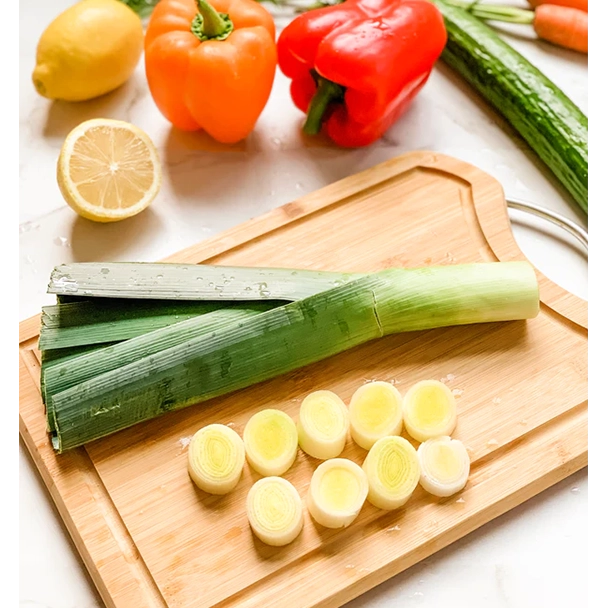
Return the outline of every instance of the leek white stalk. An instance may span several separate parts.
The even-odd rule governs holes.
[[[319,390],[307,395],[301,403],[297,425],[299,444],[303,451],[315,458],[325,460],[339,456],[344,449],[348,432],[349,420],[348,410],[340,397],[331,391],[325,390]]]
[[[435,380],[423,380],[413,385],[407,392],[403,400],[403,417],[406,430],[411,437],[421,442],[436,437],[451,435],[455,428],[457,420],[456,401],[452,391],[442,382]]]
[[[307,496],[307,507],[313,519],[320,525],[330,528],[341,528],[349,526],[357,517],[367,496],[369,487],[367,477],[362,468],[352,461],[344,458],[333,458],[325,461],[318,466],[312,476]]]
[[[263,542],[272,546],[284,546],[293,541],[301,532],[304,520],[302,502],[296,489],[291,483],[280,477],[273,476],[260,479],[252,486],[248,494],[246,507],[249,523],[254,534]]]
[[[447,436],[427,440],[419,445],[418,452],[421,473],[420,483],[427,492],[439,497],[448,497],[458,492],[464,488],[468,480],[470,469],[470,457],[463,443]]]
[[[293,464],[297,455],[298,439],[296,425],[292,419],[284,412],[274,409],[268,409],[257,412],[249,419],[244,429],[243,438],[247,460],[254,470],[264,476],[279,476],[286,472]]]
[[[188,472],[194,483],[202,490],[211,494],[220,495],[226,494],[234,489],[238,483],[244,467],[245,453],[243,442],[239,435],[232,429],[222,424],[210,424],[198,430],[191,439],[188,451]]]
[[[379,509],[390,510],[396,509],[402,506],[408,501],[418,484],[420,477],[420,466],[416,450],[409,441],[399,436],[389,436],[378,440],[371,448],[362,466],[367,476],[369,485],[368,501]]]
[[[376,381],[362,385],[353,395],[349,404],[350,430],[353,440],[361,447],[368,450],[381,438],[392,435],[397,435],[401,433],[403,423],[402,404],[402,397],[399,391],[389,382]]]

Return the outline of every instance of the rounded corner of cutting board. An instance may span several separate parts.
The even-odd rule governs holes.
[[[281,229],[291,222],[298,221],[350,198],[389,179],[394,179],[416,170],[442,176],[456,182],[467,192],[469,222],[472,230],[485,241],[482,246],[491,254],[485,257],[496,261],[528,260],[517,244],[512,231],[503,187],[497,179],[476,166],[460,159],[436,151],[421,149],[407,152],[298,198],[162,260],[166,262],[195,263],[214,263],[230,249],[240,247],[247,243]],[[583,328],[587,329],[587,302],[556,284],[535,268],[539,283],[541,300],[543,304],[569,321]]]
[[[503,187],[497,179],[476,166],[444,154],[427,151],[421,151],[414,154],[421,167],[449,174],[462,181],[468,182],[477,222],[488,246],[498,261],[526,260],[531,263],[519,247],[513,234]],[[588,329],[588,305],[586,301],[556,284],[534,266],[538,278],[541,302],[556,313],[584,329]]]

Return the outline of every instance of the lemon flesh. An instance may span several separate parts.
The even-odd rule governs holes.
[[[452,433],[456,425],[457,418],[455,398],[451,391],[444,383],[434,380],[425,380],[417,383],[409,389],[403,400],[403,417],[406,429],[409,435],[419,441],[425,441],[432,438],[448,435]]]
[[[463,489],[467,482],[470,470],[470,457],[464,445],[461,441],[453,439],[447,436],[427,440],[419,445],[418,456],[420,464],[420,483],[427,492],[439,497],[445,497],[450,496]]]
[[[300,408],[297,426],[299,444],[303,451],[315,458],[324,460],[338,456],[344,449],[348,431],[349,419],[348,410],[343,402],[335,393],[325,390],[320,390],[309,394],[303,401]]]
[[[142,22],[132,9],[117,0],[81,0],[56,17],[42,34],[37,47],[36,64],[32,76],[33,83],[39,94],[50,99],[70,101],[81,101],[91,99],[109,92],[126,82],[136,68],[142,53],[144,38]]]
[[[362,468],[350,460],[341,458],[328,459],[316,468],[312,477],[307,496],[307,504],[310,514],[317,523],[327,528],[341,528],[350,525],[356,518],[360,511],[367,496],[369,488],[367,477]]]
[[[191,439],[188,452],[188,472],[194,483],[201,489],[211,494],[222,495],[228,493],[236,487],[241,476],[245,460],[245,452],[243,442],[237,433],[229,427],[219,424],[212,424],[198,430]]]
[[[273,476],[260,479],[250,489],[247,499],[247,514],[252,531],[263,542],[272,546],[283,546],[293,541],[301,532],[303,525],[303,513],[302,502],[296,489],[291,483],[280,477]]]
[[[399,436],[390,436],[378,440],[371,448],[362,466],[368,478],[369,486],[368,501],[379,509],[392,510],[403,506],[411,496],[419,482],[420,476],[420,466],[416,450],[409,441]]]
[[[156,148],[146,133],[130,123],[109,119],[94,119],[80,124],[67,137],[62,147],[57,165],[57,179],[60,190],[67,203],[80,215],[93,221],[110,222],[125,219],[143,211],[156,196],[160,188],[161,176],[160,162]]]
[[[286,472],[294,462],[297,454],[298,441],[296,425],[292,419],[282,411],[273,409],[267,409],[254,414],[246,424],[243,435],[247,460],[252,467],[260,474],[266,476],[279,476]]]
[[[349,405],[350,425],[351,436],[360,447],[369,450],[376,441],[383,437],[400,434],[403,426],[402,410],[401,406],[402,398],[398,390],[390,383],[378,381],[365,384],[354,393]]]

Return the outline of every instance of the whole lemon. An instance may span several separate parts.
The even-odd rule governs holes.
[[[82,101],[102,95],[120,86],[130,77],[138,63],[143,49],[143,27],[141,21],[134,11],[118,0],[81,0],[56,17],[43,33],[38,43],[35,68],[32,77],[34,85],[39,94],[50,99],[57,99],[69,101]]]

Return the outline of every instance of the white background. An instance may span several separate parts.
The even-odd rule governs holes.
[[[253,135],[244,143],[225,150],[203,136],[176,132],[159,114],[148,94],[142,64],[127,85],[104,98],[81,104],[52,103],[36,95],[31,82],[36,43],[43,30],[60,11],[71,4],[71,0],[24,0],[20,2],[19,76],[19,320],[37,313],[42,305],[53,300],[44,292],[51,268],[65,261],[122,260],[156,260],[231,226],[341,178],[412,149],[430,149],[469,161],[500,180],[508,196],[526,199],[559,212],[583,225],[585,220],[562,188],[517,135],[446,67],[440,64],[408,113],[376,145],[360,150],[341,150],[304,141],[298,133],[302,117],[289,100],[287,80],[278,72],[272,95]],[[350,607],[444,606],[537,608],[587,605],[587,474],[586,469],[351,603]],[[94,117],[124,118],[146,130],[160,150],[165,178],[161,192],[149,210],[134,219],[105,227],[80,219],[64,204],[55,181],[55,162],[64,137],[79,122]],[[20,441],[19,468],[19,605],[24,607],[90,608],[102,605],[28,455]],[[530,260],[550,278],[581,297],[587,298],[587,265],[585,252],[575,241],[552,228],[513,213],[513,228],[517,241]],[[587,113],[587,58],[534,40],[526,26],[507,38]]]

